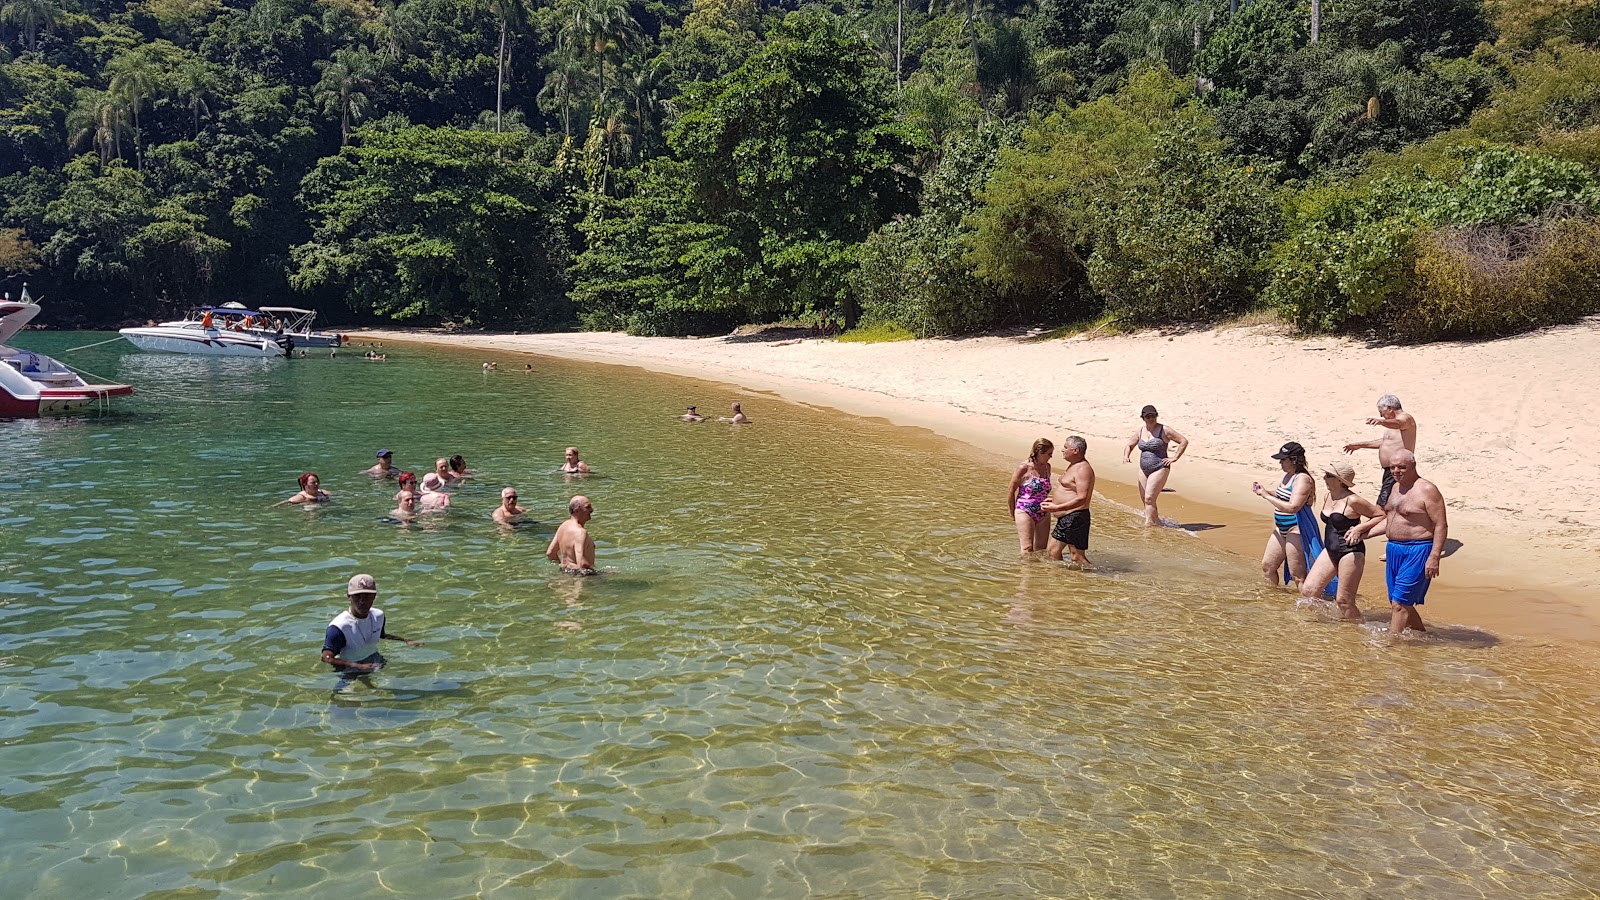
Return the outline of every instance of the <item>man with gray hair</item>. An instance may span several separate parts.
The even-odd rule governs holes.
[[[1091,522],[1090,506],[1096,481],[1095,472],[1086,459],[1087,442],[1081,436],[1073,435],[1064,439],[1061,456],[1067,467],[1059,472],[1050,497],[1040,508],[1046,513],[1058,516],[1047,547],[1047,553],[1052,560],[1062,561],[1064,550],[1070,552],[1073,565],[1084,567],[1090,565],[1086,553]]]
[[[1359,449],[1377,449],[1383,473],[1380,484],[1380,490],[1375,502],[1380,508],[1384,507],[1396,483],[1396,478],[1391,469],[1395,457],[1402,451],[1415,452],[1417,423],[1413,417],[1402,409],[1400,400],[1393,394],[1386,393],[1379,398],[1377,404],[1379,417],[1366,419],[1368,425],[1379,426],[1382,430],[1379,438],[1368,441],[1347,443],[1342,450],[1349,455]]]

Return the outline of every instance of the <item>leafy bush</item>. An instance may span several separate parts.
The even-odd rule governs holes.
[[[1272,249],[1265,299],[1309,331],[1334,330],[1361,321],[1388,322],[1408,335],[1496,333],[1569,317],[1567,301],[1552,299],[1554,294],[1514,302],[1530,307],[1527,315],[1494,313],[1482,293],[1491,279],[1480,265],[1470,279],[1457,268],[1440,237],[1444,230],[1478,227],[1509,227],[1570,209],[1568,218],[1600,212],[1600,183],[1579,164],[1501,146],[1454,147],[1432,161],[1433,171],[1416,170],[1408,176],[1389,171],[1363,182],[1305,190],[1290,205],[1286,237]],[[1583,253],[1573,249],[1572,263],[1564,271],[1583,272]],[[1584,245],[1557,241],[1551,248]]]
[[[1261,280],[1261,260],[1280,227],[1278,204],[1269,178],[1224,153],[1204,127],[1190,126],[1172,130],[1159,139],[1153,180],[1142,180],[1108,203],[1099,204],[1101,226],[1087,268],[1090,284],[1106,300],[1106,310],[1132,322],[1203,321],[1242,311],[1251,305]]]
[[[920,337],[976,331],[992,323],[997,309],[997,293],[971,273],[953,231],[924,216],[914,220],[889,224],[870,237],[862,248],[860,264],[851,277],[861,308],[861,322],[866,325],[892,324]]]
[[[1405,338],[1424,339],[1502,334],[1554,323],[1567,322],[1600,311],[1600,221],[1585,216],[1541,220],[1521,225],[1430,229],[1419,236],[1415,266],[1417,278],[1415,296],[1410,302],[1397,306],[1391,323],[1394,333]]]

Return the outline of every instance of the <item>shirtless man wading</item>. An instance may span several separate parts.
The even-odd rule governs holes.
[[[1090,505],[1094,490],[1096,477],[1093,467],[1086,461],[1086,440],[1080,436],[1075,435],[1065,438],[1062,450],[1062,461],[1067,465],[1057,473],[1057,484],[1050,497],[1040,508],[1046,513],[1058,516],[1047,547],[1047,553],[1052,560],[1063,560],[1063,550],[1070,551],[1072,563],[1080,567],[1091,565],[1086,555],[1091,520]]]
[[[1381,427],[1383,431],[1378,439],[1346,444],[1343,449],[1345,453],[1349,454],[1361,449],[1378,449],[1380,465],[1383,469],[1380,490],[1375,502],[1380,508],[1384,507],[1396,482],[1396,477],[1390,470],[1394,457],[1401,451],[1415,452],[1416,444],[1417,423],[1413,417],[1402,410],[1400,401],[1394,394],[1386,394],[1378,399],[1378,418],[1368,418],[1367,424]]]
[[[1423,605],[1431,581],[1439,575],[1443,549],[1449,533],[1443,496],[1434,484],[1417,476],[1415,455],[1402,449],[1391,460],[1396,488],[1383,506],[1387,518],[1367,520],[1346,532],[1346,544],[1353,544],[1371,533],[1382,522],[1387,536],[1386,559],[1386,583],[1392,610],[1390,635],[1398,636],[1407,626],[1419,632],[1427,630],[1416,608]]]
[[[578,494],[569,501],[570,518],[559,526],[547,550],[547,558],[556,563],[564,573],[575,575],[598,575],[595,565],[595,542],[587,532],[586,524],[593,516],[593,507],[587,497]]]

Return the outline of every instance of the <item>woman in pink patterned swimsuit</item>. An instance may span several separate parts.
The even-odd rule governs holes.
[[[1051,469],[1050,460],[1053,454],[1053,443],[1047,439],[1042,438],[1034,442],[1029,458],[1018,467],[1011,481],[1007,504],[1016,525],[1021,555],[1045,549],[1049,538],[1050,518],[1042,509],[1042,503],[1049,497],[1051,486]]]

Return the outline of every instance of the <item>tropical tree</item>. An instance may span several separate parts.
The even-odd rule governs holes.
[[[548,112],[560,111],[563,135],[570,139],[573,133],[571,112],[573,99],[582,88],[587,73],[582,62],[568,48],[559,48],[544,59],[550,70],[536,99],[540,108]]]
[[[562,27],[559,38],[562,44],[592,58],[596,69],[596,112],[602,108],[607,97],[606,62],[617,58],[622,50],[634,43],[639,32],[639,25],[632,15],[627,0],[574,0],[568,8],[566,22]]]
[[[122,99],[106,91],[87,89],[78,91],[77,101],[66,120],[69,149],[75,149],[88,139],[99,155],[101,164],[106,165],[113,157],[121,159],[120,137],[127,124],[127,107]]]
[[[354,122],[363,116],[370,103],[369,93],[375,87],[376,61],[372,52],[362,45],[355,48],[336,50],[331,59],[319,62],[318,67],[322,73],[313,93],[324,113],[339,115],[342,146],[348,144]]]
[[[106,70],[110,77],[108,93],[121,100],[132,116],[133,128],[135,164],[136,169],[143,170],[142,133],[140,117],[145,102],[160,90],[161,69],[150,55],[141,48],[120,53],[107,65]]]
[[[523,0],[486,0],[489,9],[497,20],[499,37],[498,41],[496,83],[496,133],[500,132],[503,107],[504,84],[509,64],[508,36],[515,30],[525,26],[527,18]]]
[[[1193,56],[1203,46],[1205,30],[1213,23],[1216,11],[1214,6],[1201,0],[1145,0],[1118,19],[1118,31],[1106,39],[1105,47],[1120,55],[1130,64],[1163,65],[1176,74],[1187,74]]]
[[[63,10],[57,0],[7,0],[0,8],[0,21],[17,26],[24,45],[29,51],[37,50],[37,37],[42,30],[48,34],[63,16]]]

